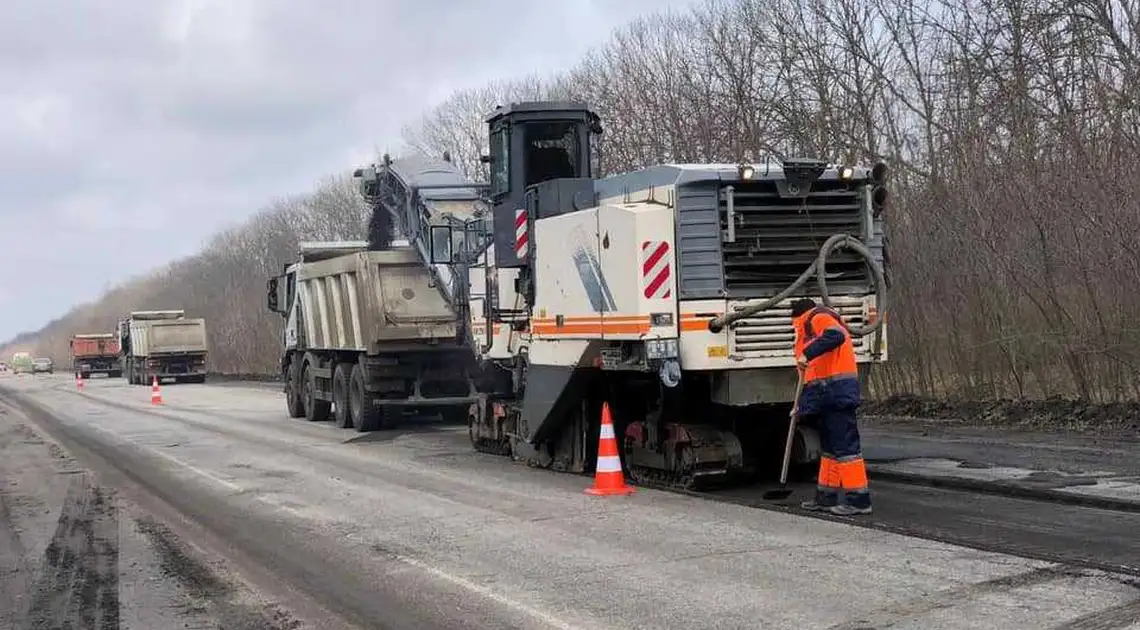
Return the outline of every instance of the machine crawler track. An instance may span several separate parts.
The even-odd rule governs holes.
[[[699,492],[704,492],[722,489],[732,486],[734,482],[733,476],[726,473],[718,474],[702,474],[691,471],[669,471],[633,465],[626,467],[627,476],[630,482],[637,486],[668,491]]]
[[[750,475],[711,472],[687,471],[667,471],[648,467],[624,464],[624,468],[628,482],[635,486],[666,491],[699,492],[706,492],[726,489],[738,484],[748,483],[751,479]],[[503,457],[513,458],[513,451],[509,439],[497,440],[482,438],[477,439],[473,438],[471,442],[474,450],[479,453]],[[517,460],[529,467],[547,469],[558,472],[570,472],[558,466],[550,465],[528,457]]]

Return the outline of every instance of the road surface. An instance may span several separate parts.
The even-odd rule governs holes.
[[[69,376],[0,379],[4,454],[0,454],[0,567],[9,618],[30,628],[35,620],[93,628],[409,628],[642,629],[817,628],[858,630],[901,628],[1140,629],[1140,591],[1133,575],[1089,568],[1107,559],[1126,560],[1137,530],[1136,515],[1082,510],[1061,517],[1103,538],[1085,550],[1056,524],[1057,507],[1030,502],[1007,524],[1009,499],[949,500],[928,494],[937,490],[880,484],[877,521],[865,526],[644,489],[630,497],[598,498],[582,494],[585,478],[533,470],[471,451],[460,429],[439,426],[361,434],[286,418],[281,394],[264,387],[173,385],[163,387],[164,406],[150,406],[150,388],[93,378],[78,393]],[[1022,556],[978,549],[1019,543],[1022,528],[1041,553],[1014,548]],[[927,532],[938,509],[967,524],[942,523],[942,536]],[[967,534],[973,529],[999,531],[989,545]],[[969,547],[929,539],[958,537]]]

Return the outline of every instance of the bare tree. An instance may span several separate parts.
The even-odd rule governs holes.
[[[892,285],[891,360],[873,379],[876,392],[980,398],[1069,395],[1105,401],[1140,397],[1140,325],[1132,323],[1140,302],[1132,288],[1140,272],[1140,96],[1140,7],[1135,0],[708,0],[686,12],[661,12],[628,24],[566,72],[457,92],[404,130],[407,151],[439,157],[446,151],[469,178],[485,179],[479,158],[487,146],[484,118],[497,105],[535,97],[586,101],[603,116],[606,132],[599,145],[604,172],[620,172],[662,162],[761,160],[769,153],[808,153],[838,161],[886,159],[894,169],[889,231]],[[311,194],[276,201],[241,227],[221,233],[201,254],[112,289],[101,301],[80,307],[18,343],[62,359],[70,333],[91,329],[107,330],[131,309],[181,307],[209,318],[216,339],[213,368],[234,372],[275,371],[281,320],[263,308],[264,281],[293,256],[298,240],[360,237],[367,213],[348,180],[342,177],[325,181]]]

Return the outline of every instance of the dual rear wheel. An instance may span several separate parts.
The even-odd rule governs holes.
[[[382,428],[385,415],[384,408],[373,404],[365,389],[363,369],[358,364],[346,363],[337,364],[333,371],[332,384],[332,401],[322,400],[315,395],[318,388],[316,376],[307,360],[301,367],[297,361],[291,364],[287,375],[286,392],[287,404],[290,416],[295,418],[304,417],[309,421],[318,422],[333,419],[338,428],[354,428],[359,432],[367,432]],[[295,373],[297,369],[301,370],[300,374]]]

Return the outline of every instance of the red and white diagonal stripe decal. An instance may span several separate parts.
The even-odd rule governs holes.
[[[516,209],[515,214],[515,253],[518,258],[524,258],[527,254],[529,242],[527,215],[526,209]]]
[[[671,256],[669,243],[665,241],[644,241],[642,245],[642,273],[643,293],[645,297],[650,299],[667,298],[671,297]]]

